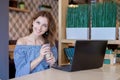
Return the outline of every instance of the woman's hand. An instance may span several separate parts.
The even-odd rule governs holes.
[[[35,60],[34,59],[31,63],[31,68],[30,66],[31,71],[42,61],[47,53],[50,53],[50,46],[47,45],[49,44],[45,44],[41,47],[40,52],[39,58],[38,56]]]
[[[40,57],[43,59],[45,56],[47,63],[48,63],[52,66],[55,62],[55,56],[54,58],[53,54],[50,49],[50,44],[44,44],[41,48],[40,53]]]
[[[55,62],[55,56],[54,58],[52,51],[49,55],[48,57],[47,55],[49,54],[46,54],[46,57],[47,63],[49,63],[51,67]]]
[[[50,49],[50,45],[49,44],[45,44],[41,47],[40,52],[40,56],[38,57],[42,57],[40,58],[44,59],[45,55],[51,52]]]

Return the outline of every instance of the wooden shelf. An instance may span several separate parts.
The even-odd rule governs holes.
[[[60,41],[63,43],[64,43],[68,44],[66,43],[70,44],[68,43],[72,44],[70,43],[74,44],[76,40],[64,39]]]
[[[116,44],[120,45],[120,40],[110,40],[109,39],[108,44]]]
[[[74,44],[76,40],[64,39],[60,41],[62,42],[60,43],[71,44],[71,43]],[[116,44],[120,45],[120,40],[108,40],[108,44]]]
[[[21,9],[13,7],[9,7],[10,10],[22,12],[29,12],[29,10],[25,9]]]

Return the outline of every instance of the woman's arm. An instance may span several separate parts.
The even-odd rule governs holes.
[[[26,55],[26,47],[22,45],[24,45],[25,44],[23,39],[21,38],[22,39],[18,39],[17,42],[16,46],[14,50],[14,60],[16,71],[16,77],[17,77],[31,73],[30,72],[30,62],[28,62],[25,55]]]
[[[48,45],[47,47],[45,43],[41,48],[40,50],[40,54],[36,59],[31,62],[31,71],[44,59],[46,54],[49,53],[50,53],[50,47]]]
[[[25,58],[26,52],[25,47],[20,45],[16,45],[14,52],[14,60],[16,71],[16,77],[17,77],[31,73],[30,72],[30,62],[26,60],[26,56]]]
[[[32,61],[30,65],[30,69],[31,71],[42,61],[44,57],[43,56],[39,56],[34,60]]]

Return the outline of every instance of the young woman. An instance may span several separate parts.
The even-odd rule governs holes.
[[[44,70],[50,68],[50,66],[51,66],[56,62],[57,58],[57,50],[55,45],[56,35],[56,27],[55,22],[52,15],[51,16],[50,12],[44,11],[39,11],[37,15],[35,15],[34,19],[33,17],[32,25],[31,34],[22,38],[18,39],[15,50],[14,51],[14,59],[16,70],[16,77],[32,73]]]

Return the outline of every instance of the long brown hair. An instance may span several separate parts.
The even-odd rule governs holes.
[[[48,31],[44,34],[42,35],[45,41],[45,42],[49,42],[51,46],[54,46],[55,44],[55,42],[57,38],[56,28],[56,24],[54,19],[51,13],[47,11],[40,11],[33,17],[33,21],[32,22],[36,19],[40,16],[45,17],[48,19]],[[32,27],[32,23],[31,22],[30,34],[33,30]]]

